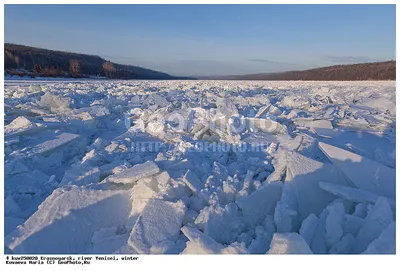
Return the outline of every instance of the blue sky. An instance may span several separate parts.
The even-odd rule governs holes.
[[[5,5],[5,42],[21,44],[46,48],[99,55],[107,59],[118,63],[135,65],[162,71],[175,75],[217,75],[258,73],[311,68],[339,64],[366,62],[395,59],[396,49],[395,33],[396,10],[395,5]]]

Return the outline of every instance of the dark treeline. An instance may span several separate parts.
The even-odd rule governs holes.
[[[77,78],[94,76],[105,77],[111,79],[181,79],[168,74],[156,71],[135,66],[117,64],[106,60],[98,56],[50,50],[20,45],[10,44],[6,43],[4,52],[5,60],[5,72],[11,75],[29,76],[34,77],[38,76],[47,77],[72,77]]]
[[[342,81],[365,80],[396,80],[396,61],[388,61],[386,62],[364,63],[360,64],[340,65],[326,67],[300,71],[292,71],[277,73],[271,73],[255,74],[231,76],[226,76],[208,77],[203,79],[232,80],[299,80],[308,81],[306,80],[315,81],[313,80],[322,81]]]

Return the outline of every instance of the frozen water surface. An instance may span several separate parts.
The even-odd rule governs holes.
[[[17,254],[85,253],[148,254],[349,254],[359,253],[395,254],[395,135],[396,129],[395,82],[279,82],[257,81],[135,81],[56,80],[50,81],[6,80],[4,94],[5,112],[5,196],[5,250]]]

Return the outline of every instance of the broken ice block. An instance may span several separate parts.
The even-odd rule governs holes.
[[[275,208],[278,201],[281,197],[283,183],[279,182],[269,183],[270,184],[265,183],[261,188],[255,191],[248,196],[235,201],[236,203],[242,211],[245,221],[247,225],[252,226],[259,224],[264,220],[267,215],[273,214]]]
[[[94,241],[92,239],[93,247],[90,253],[93,254],[114,254],[115,251],[126,245],[128,237],[129,237],[129,233],[126,233],[122,234],[115,234],[106,238],[104,238],[100,240]]]
[[[353,235],[348,233],[343,236],[340,241],[333,245],[331,249],[329,251],[330,254],[350,254],[352,249],[354,245],[354,242],[355,240]]]
[[[7,181],[4,183],[5,197],[15,192],[20,188],[17,187],[25,187],[27,186],[36,188],[40,190],[46,190],[50,188],[52,190],[48,182],[50,177],[42,172],[38,170],[32,170],[34,171],[25,172],[21,174],[12,175],[8,175],[6,178]]]
[[[273,134],[284,133],[287,131],[286,126],[283,125],[275,121],[270,119],[252,118],[244,118],[243,121],[245,122],[245,126],[249,131],[256,132],[264,132]]]
[[[9,235],[5,237],[5,245],[15,253],[20,254],[74,254],[85,253],[90,246],[91,240],[94,233],[102,228],[107,228],[124,224],[130,214],[131,206],[131,200],[127,191],[113,191],[91,190],[74,186],[68,189],[58,188],[40,205],[38,209],[23,225],[23,227],[19,227]]]
[[[395,170],[371,160],[367,158],[334,146],[325,143],[319,142],[319,146],[323,153],[331,160],[333,164],[343,172],[351,183],[358,188],[374,193],[391,198],[395,199],[395,178],[396,174]]]
[[[393,213],[387,198],[381,197],[376,201],[373,207],[368,213],[368,214],[360,228],[355,238],[355,243],[353,251],[355,253],[360,253],[366,250],[368,246],[374,239],[378,238],[384,229],[388,227],[393,220]]]
[[[271,254],[313,254],[310,248],[304,239],[297,233],[274,233],[270,246],[270,250],[266,253]]]
[[[257,238],[252,240],[250,246],[249,244],[248,250],[250,253],[251,254],[265,254],[268,250],[270,248],[269,244],[270,244],[272,238],[272,234],[263,234],[265,235],[257,236]]]
[[[367,249],[362,253],[364,254],[395,254],[396,252],[396,222],[392,222],[381,234],[380,236],[369,244]]]
[[[360,227],[363,223],[363,219],[353,214],[354,215],[345,214],[342,221],[343,232],[346,233],[350,233],[353,235],[355,235],[358,231]]]
[[[364,98],[363,101],[363,105],[365,105],[369,107],[382,110],[384,112],[388,111],[390,114],[395,115],[396,113],[396,103],[384,97],[380,97],[382,98],[374,98],[364,102]]]
[[[326,254],[327,250],[325,239],[326,239],[326,219],[328,215],[328,210],[324,209],[321,214],[318,220],[318,224],[311,242],[311,246],[310,246],[314,254]]]
[[[117,174],[131,167],[131,165],[128,161],[124,160],[115,160],[111,162],[111,163],[103,165],[99,167],[100,171],[100,179],[102,179],[112,174]]]
[[[10,217],[6,216],[4,218],[4,236],[6,236],[10,233],[18,226],[24,223],[24,219],[14,217]],[[7,252],[6,254],[8,254]]]
[[[200,214],[194,210],[191,209],[187,211],[185,215],[183,223],[184,225],[191,224],[195,221],[196,217]]]
[[[70,102],[70,98],[65,98],[55,95],[50,92],[46,92],[41,98],[38,104],[43,107],[55,113],[67,113],[71,110],[69,107]]]
[[[4,139],[4,146],[9,146],[17,144],[20,142],[20,137],[18,136],[13,136],[15,137],[10,136],[10,137]]]
[[[364,190],[338,185],[332,184],[330,183],[320,182],[319,185],[320,188],[335,195],[347,200],[358,203],[375,203],[376,201],[379,197],[378,195]],[[395,201],[393,200],[389,200],[392,206],[395,206]]]
[[[14,193],[17,194],[27,194],[35,196],[41,196],[43,193],[44,192],[40,189],[36,187],[27,185],[21,185],[17,187]]]
[[[290,181],[293,185],[296,193],[297,203],[299,215],[299,220],[302,221],[307,218],[308,215],[312,214],[319,215],[326,206],[336,198],[335,196],[319,188],[319,182],[326,182],[336,184],[348,185],[341,173],[336,170],[331,164],[325,164],[315,160],[313,160],[296,152],[290,152],[287,157],[287,171],[286,182]]]
[[[297,231],[299,226],[298,210],[297,204],[296,193],[294,183],[290,181],[292,178],[288,176],[289,172],[287,172],[286,180],[283,185],[282,195],[281,199],[277,203],[274,214],[274,219],[278,233],[290,232]]]
[[[204,234],[196,228],[187,226],[181,228],[182,233],[190,240],[186,243],[186,247],[182,253],[183,254],[216,254],[221,252],[224,247],[219,243],[218,243],[210,237]]]
[[[183,179],[184,183],[197,195],[198,195],[200,191],[203,187],[204,185],[202,182],[192,170],[188,170],[184,176]]]
[[[161,242],[156,245],[151,247],[150,252],[150,254],[179,254],[185,248],[186,244],[184,240],[178,239],[176,242],[168,240]]]
[[[232,242],[235,238],[235,230],[237,229],[239,222],[237,218],[237,207],[235,203],[230,203],[223,208],[220,206],[209,206],[204,208],[196,218],[195,223],[198,228],[202,229],[204,233],[212,238],[216,241],[221,243],[228,244]]]
[[[255,114],[255,118],[263,118],[263,116],[266,112],[267,114],[268,109],[270,106],[270,104],[268,104],[268,105],[260,107],[256,115]]]
[[[27,167],[21,162],[19,160],[15,159],[16,160],[13,160],[9,163],[5,163],[4,171],[6,175],[13,175],[28,172],[30,171],[28,167]]]
[[[306,122],[305,125],[306,127],[315,128],[333,129],[333,127],[330,120],[314,120],[310,122]]]
[[[337,131],[333,129],[321,128],[312,128],[313,131],[318,135],[322,137],[328,138],[332,138],[339,135],[342,132]]]
[[[169,180],[170,180],[170,177],[167,171],[165,171],[159,174],[160,175],[155,176],[155,178],[158,184],[161,188],[166,186],[167,185]]]
[[[276,115],[274,116],[278,116],[282,114],[282,111],[277,107],[271,104],[268,108],[268,112],[271,114]]]
[[[21,211],[20,207],[18,205],[15,201],[13,196],[11,195],[9,195],[4,201],[4,215],[8,215],[12,214],[16,215],[20,213]]]
[[[21,135],[26,135],[37,131],[41,129],[34,123],[33,123],[29,120],[23,116],[20,116],[15,119],[9,124],[4,127],[4,133],[5,137]]]
[[[54,139],[47,140],[34,146],[28,147],[18,151],[12,153],[11,156],[18,158],[26,158],[33,157],[39,155],[47,156],[58,149],[79,139],[81,139],[79,135],[68,133],[63,133],[59,134],[53,134]]]
[[[156,194],[156,192],[143,181],[140,181],[133,187],[132,192],[132,213],[130,213],[134,216],[140,214],[145,207],[148,201],[150,201]]]
[[[106,178],[107,181],[115,183],[133,183],[142,178],[154,175],[160,171],[158,166],[153,162],[151,161],[147,161],[146,163],[140,164],[135,165],[117,174],[112,175]]]
[[[367,216],[367,203],[360,203],[356,205],[355,208],[353,215],[363,219]]]
[[[217,97],[216,102],[217,108],[219,112],[227,117],[229,117],[233,115],[237,115],[238,113],[238,111],[235,105],[230,99],[226,98]]]
[[[318,218],[316,215],[312,214],[310,214],[302,223],[299,232],[300,236],[301,235],[308,245],[310,245],[316,229],[318,225]]]
[[[339,241],[343,234],[342,221],[345,214],[345,211],[343,203],[339,201],[336,201],[331,204],[327,206],[326,210],[328,211],[328,215],[326,219],[326,243],[328,247],[329,248],[330,248]]]
[[[66,185],[78,185],[76,186],[88,185],[94,183],[98,183],[100,178],[100,171],[98,167],[76,167],[78,168],[73,168],[65,171],[65,172],[64,176],[59,185],[60,187]]]
[[[174,202],[170,202],[157,199],[153,199],[149,201],[141,214],[138,218],[131,232],[128,242],[137,252],[145,254],[150,253],[150,248],[159,243],[168,240],[174,241],[177,240],[183,221],[186,209],[184,204],[182,201]]]

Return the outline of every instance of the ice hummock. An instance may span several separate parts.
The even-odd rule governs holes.
[[[395,118],[395,87],[393,82],[318,82],[194,81],[113,81],[79,80],[79,82],[43,82],[39,85],[22,82],[5,83],[5,164],[5,253],[24,254],[78,253],[83,254],[256,254],[274,253],[341,254],[367,253],[382,254],[395,253]]]

